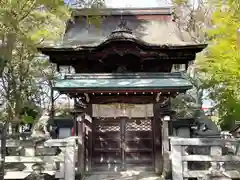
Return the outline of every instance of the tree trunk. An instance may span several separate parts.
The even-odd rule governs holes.
[[[202,107],[203,103],[202,101],[203,95],[203,90],[201,89],[197,89],[197,91],[196,104],[200,107]]]

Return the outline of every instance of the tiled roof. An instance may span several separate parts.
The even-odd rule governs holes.
[[[147,9],[109,9],[105,10],[101,17],[96,15],[99,19],[95,21],[100,21],[98,26],[91,22],[91,17],[87,18],[84,15],[84,10],[75,11],[73,19],[68,22],[66,27],[66,31],[62,42],[57,43],[59,44],[51,45],[55,48],[85,47],[95,47],[101,44],[107,40],[111,37],[113,40],[113,37],[131,40],[137,40],[142,42],[150,46],[177,46],[196,45],[191,36],[186,31],[180,30],[176,23],[171,20],[170,8],[161,9],[153,8]],[[123,19],[126,23],[126,27],[131,31],[125,32],[121,31],[117,31],[119,24],[122,24]],[[148,18],[140,17],[140,15],[146,15],[146,13]]]

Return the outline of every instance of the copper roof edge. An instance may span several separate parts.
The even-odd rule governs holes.
[[[124,78],[133,79],[154,79],[171,78],[175,78],[186,79],[185,76],[186,71],[181,71],[183,72],[169,72],[147,73],[142,72],[134,73],[82,73],[70,74],[66,74],[64,75],[64,79],[87,79],[85,78],[94,79],[96,78],[101,79],[120,79]]]
[[[82,16],[101,15],[140,15],[171,15],[172,13],[172,8],[170,7],[156,7],[152,8],[102,8],[91,10],[91,8],[73,8],[72,11],[72,16]]]

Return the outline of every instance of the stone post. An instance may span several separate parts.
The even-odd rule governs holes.
[[[172,180],[184,180],[183,176],[183,172],[182,155],[182,149],[181,144],[175,143],[174,138],[171,138],[171,160],[172,164],[171,162],[172,170]]]
[[[64,157],[64,180],[75,180],[75,156],[76,140],[74,139],[68,139],[66,146]]]

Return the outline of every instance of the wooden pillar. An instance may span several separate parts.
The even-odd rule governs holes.
[[[85,171],[87,172],[91,171],[92,155],[92,119],[93,121],[92,116],[92,105],[90,104],[88,104],[86,111],[87,114],[86,115],[84,120],[85,132],[85,163],[86,161],[85,166]],[[86,137],[87,135],[87,139]]]
[[[157,174],[161,174],[162,172],[162,146],[161,129],[162,131],[161,123],[161,119],[156,116],[154,116],[153,120],[154,140],[154,144],[155,160],[154,164],[155,168],[155,173]]]
[[[162,119],[162,144],[163,142],[162,149],[163,165],[163,174],[161,174],[165,177],[166,177],[170,169],[170,158],[169,160],[170,151],[169,134],[169,128],[170,116],[164,116]]]
[[[77,136],[78,136],[79,132],[79,130],[77,118],[77,113],[75,112],[73,112],[73,124],[74,134],[72,135]]]
[[[155,173],[160,174],[164,173],[163,172],[164,167],[163,161],[164,163],[163,154],[163,150],[164,150],[162,146],[163,146],[162,142],[164,141],[163,136],[165,135],[165,131],[163,132],[165,123],[164,125],[162,119],[162,117],[169,111],[170,105],[170,100],[169,95],[165,95],[157,94],[156,101],[156,102],[154,105],[154,132],[155,142],[154,140],[155,147],[154,152],[155,150]]]
[[[82,94],[78,94],[74,99],[74,106],[76,114],[76,123],[77,127],[76,128],[78,132],[78,154],[77,169],[79,175],[80,173],[81,177],[84,175],[85,169],[85,132],[84,121],[85,117],[86,105],[85,96]]]
[[[84,139],[85,141],[84,128],[84,122],[82,117],[80,116],[78,120],[77,118],[78,124],[78,135],[79,139],[78,144],[78,163],[77,163],[78,165],[77,170],[78,168],[78,173],[80,173],[81,177],[83,176],[85,169],[85,144]]]

